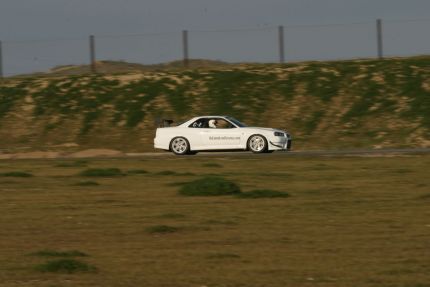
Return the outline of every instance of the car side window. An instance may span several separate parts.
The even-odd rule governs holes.
[[[225,119],[219,118],[221,119],[217,119],[217,128],[222,129],[229,129],[236,128],[233,124],[228,121],[225,120]]]
[[[200,119],[192,123],[189,127],[192,128],[207,128],[208,126],[207,119]]]
[[[222,118],[202,118],[204,119],[199,119],[189,125],[189,128],[209,128],[209,121],[212,120],[216,120],[216,128],[219,129],[226,129],[237,128],[233,124],[226,120]]]

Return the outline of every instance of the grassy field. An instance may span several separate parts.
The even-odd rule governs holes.
[[[430,287],[430,255],[429,251],[430,225],[430,180],[428,176],[430,156],[374,157],[280,157],[274,156],[252,156],[248,158],[210,157],[174,157],[161,159],[44,160],[0,161],[0,286],[161,286],[166,287],[199,286],[271,286],[325,286]],[[265,198],[239,197],[233,194],[225,196],[186,196],[178,193],[186,184],[206,176],[222,177],[236,184],[244,194],[256,189],[287,192],[289,197]]]

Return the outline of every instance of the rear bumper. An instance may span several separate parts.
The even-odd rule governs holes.
[[[167,141],[165,140],[161,140],[158,138],[154,138],[154,148],[156,149],[160,149],[167,150],[169,149],[169,145]]]

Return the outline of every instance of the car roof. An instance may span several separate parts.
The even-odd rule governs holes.
[[[194,118],[205,118],[220,117],[224,117],[222,118],[227,117],[229,116],[221,115],[209,115],[205,116],[199,116]]]
[[[193,121],[204,118],[228,118],[228,116],[218,115],[209,115],[205,116],[201,116],[195,117],[189,120],[192,121]]]

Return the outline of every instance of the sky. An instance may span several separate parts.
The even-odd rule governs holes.
[[[98,60],[120,60],[150,64],[180,59],[182,55],[181,30],[190,30],[190,57],[229,61],[278,62],[277,25],[285,25],[285,48],[286,60],[290,62],[309,60],[328,60],[370,57],[376,56],[376,18],[384,20],[384,54],[392,56],[430,54],[430,38],[428,34],[430,27],[430,0],[424,0],[140,0],[0,0],[0,39],[3,49],[3,72],[7,75],[46,70],[56,65],[83,64],[89,62],[88,35],[95,35]]]

